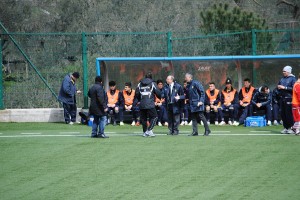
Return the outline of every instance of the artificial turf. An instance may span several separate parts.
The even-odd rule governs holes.
[[[300,142],[300,137],[280,134],[281,127],[274,126],[257,128],[222,126],[211,126],[212,134],[208,137],[190,137],[186,135],[192,131],[190,126],[180,127],[181,135],[177,136],[167,136],[167,127],[155,127],[154,131],[158,135],[154,138],[142,138],[141,133],[141,127],[121,126],[106,126],[110,139],[93,139],[89,137],[91,128],[83,125],[66,125],[62,123],[0,123],[0,181],[0,199],[7,199],[170,199],[300,199],[300,174],[299,170],[300,162],[299,150]],[[203,127],[199,126],[199,131],[204,132]]]

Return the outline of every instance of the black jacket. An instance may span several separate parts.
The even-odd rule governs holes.
[[[255,93],[252,99],[252,104],[256,105],[257,103],[261,103],[263,107],[264,106],[271,105],[272,103],[272,94],[271,92],[267,94],[261,92],[261,88],[259,88],[258,92]]]
[[[159,98],[161,98],[161,92],[158,88],[155,82],[152,81],[154,80],[147,78],[145,78],[141,80],[136,89],[135,97],[139,103],[139,108],[142,109],[148,109],[155,108],[155,102],[154,104],[155,99],[155,95]]]
[[[107,95],[101,84],[101,83],[96,82],[89,90],[88,93],[88,97],[91,98],[90,106],[89,109],[89,113],[92,115],[97,115],[102,116],[106,115],[106,112],[104,111],[107,107]]]
[[[172,90],[172,94],[170,94],[170,87],[171,86],[167,85],[163,88],[163,95],[165,98],[165,103],[167,108],[169,109],[170,106],[168,105],[172,104],[173,113],[176,114],[180,114],[184,105],[184,101],[185,97],[184,93],[183,88],[181,85],[176,82],[174,82]],[[176,96],[179,95],[180,97],[180,99],[178,100],[175,99],[175,95]]]

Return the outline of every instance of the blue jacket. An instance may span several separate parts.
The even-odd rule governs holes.
[[[64,77],[59,93],[58,100],[64,103],[69,104],[76,104],[76,91],[77,91],[75,83],[71,78],[71,75],[69,74]]]
[[[202,85],[199,81],[195,80],[193,80],[187,84],[187,94],[186,98],[189,99],[189,103],[191,112],[197,112],[204,111],[205,93],[204,89]],[[199,101],[200,102],[202,102],[202,105],[198,106]]]
[[[292,98],[292,94],[293,88],[294,85],[297,80],[293,74],[290,74],[290,75],[286,77],[282,77],[279,82],[278,85],[282,85],[288,88],[286,89],[280,89],[279,91],[279,95],[284,98]]]
[[[264,106],[269,106],[267,105],[271,106],[272,102],[272,93],[270,92],[267,94],[261,92],[261,88],[259,88],[259,89],[254,95],[252,99],[252,104],[254,104],[261,103],[263,107]]]
[[[170,87],[171,86],[167,85],[163,88],[163,95],[165,98],[165,104],[168,110],[170,107],[171,104],[173,109],[173,114],[180,114],[182,110],[184,103],[185,96],[184,95],[183,87],[179,84],[175,82],[174,83],[172,90],[172,94],[170,94]],[[179,95],[180,97],[180,99],[178,100],[175,99],[175,95],[176,96]]]

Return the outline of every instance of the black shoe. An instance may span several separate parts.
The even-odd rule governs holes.
[[[207,132],[206,130],[203,136],[210,136],[208,135],[212,132],[209,130]]]
[[[104,134],[100,134],[99,133],[98,138],[109,138],[109,136],[107,136]]]
[[[97,138],[99,136],[95,135],[91,135],[91,138]]]
[[[198,136],[198,133],[194,133],[196,132],[193,133],[187,136]]]

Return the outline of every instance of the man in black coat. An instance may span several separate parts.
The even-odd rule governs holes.
[[[195,80],[193,80],[193,76],[191,74],[187,73],[186,72],[185,79],[188,83],[187,88],[187,97],[185,98],[189,99],[189,103],[190,107],[191,115],[193,130],[192,134],[188,136],[198,136],[198,127],[197,122],[199,118],[203,122],[205,130],[204,135],[204,136],[208,136],[211,132],[208,125],[207,121],[204,115],[204,111],[205,93],[204,89],[202,85],[199,81]]]
[[[182,111],[183,106],[185,97],[183,90],[183,88],[181,85],[174,81],[174,77],[170,75],[169,75],[166,80],[167,84],[164,88],[163,90],[165,99],[165,103],[167,108],[168,118],[168,124],[169,134],[172,135],[178,135],[179,132],[178,127],[180,123],[180,115]]]
[[[152,130],[155,125],[158,118],[157,112],[155,108],[155,95],[159,98],[161,98],[161,93],[156,84],[152,79],[152,73],[148,72],[145,77],[145,78],[140,81],[136,89],[135,97],[137,101],[135,102],[139,102],[140,113],[140,117],[143,129],[143,136],[146,137],[148,136],[153,137],[155,136]],[[150,124],[151,125],[147,126],[147,119],[149,117]]]
[[[107,96],[102,84],[102,79],[100,76],[96,76],[95,80],[95,84],[89,89],[88,94],[89,98],[91,98],[91,100],[89,110],[90,115],[93,115],[94,119],[92,127],[92,132],[91,137],[94,138],[98,138],[96,137],[103,138],[107,138],[109,137],[105,135],[104,130],[106,124],[107,118],[106,114],[107,110]],[[99,125],[99,129],[98,131],[98,127]]]

